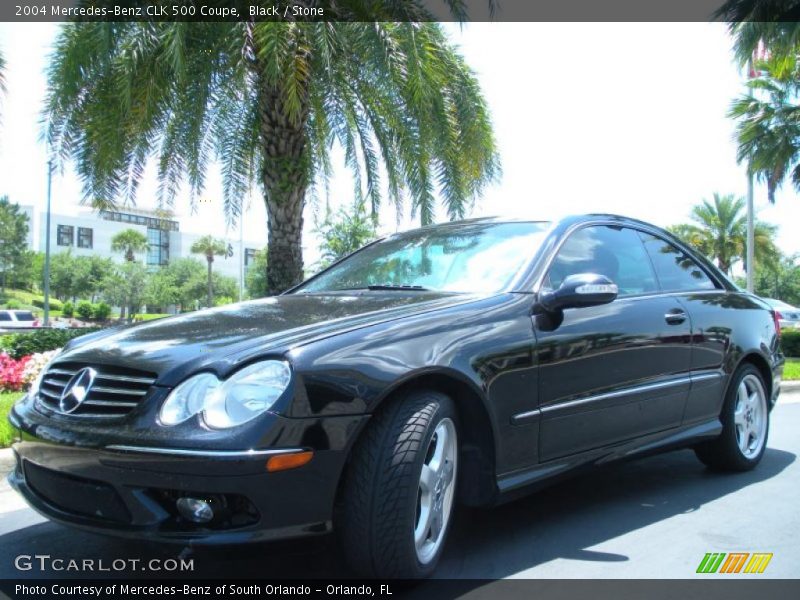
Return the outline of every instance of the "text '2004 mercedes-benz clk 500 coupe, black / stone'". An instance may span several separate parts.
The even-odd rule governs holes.
[[[156,322],[86,335],[68,344],[11,412],[10,421],[22,432],[10,481],[40,513],[61,523],[111,534],[184,543],[236,543],[337,532],[349,564],[361,575],[416,578],[430,574],[439,560],[456,505],[488,506],[508,500],[582,467],[679,447],[691,447],[708,467],[738,471],[753,468],[763,455],[783,365],[776,316],[763,301],[738,289],[711,263],[662,230],[642,222],[610,215],[587,215],[551,223],[481,219],[428,227],[379,239],[280,296],[167,318]]]

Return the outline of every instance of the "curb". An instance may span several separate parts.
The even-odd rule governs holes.
[[[0,476],[5,476],[5,474],[10,472],[14,468],[15,462],[12,448],[2,448],[0,451]]]
[[[792,391],[796,391],[800,390],[800,380],[796,381],[781,381],[781,391],[789,392]]]

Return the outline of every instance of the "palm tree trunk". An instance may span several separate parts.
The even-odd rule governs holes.
[[[299,119],[293,120],[286,117],[282,93],[277,88],[264,85],[261,90],[260,107],[260,140],[264,162],[261,176],[268,216],[268,246],[267,283],[268,293],[277,294],[301,282],[303,278],[302,240],[303,212],[308,181],[308,164],[306,124],[308,117],[307,103],[302,107]]]
[[[212,291],[212,267],[213,257],[207,257],[207,264],[208,268],[207,273],[208,277],[207,282],[207,305],[209,308],[213,306]]]

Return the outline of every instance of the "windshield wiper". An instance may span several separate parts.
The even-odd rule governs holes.
[[[365,286],[351,287],[337,288],[329,291],[352,291],[361,290],[380,291],[384,290],[397,291],[435,291],[425,287],[417,285],[383,284],[374,284]]]
[[[430,289],[419,285],[411,285],[389,284],[376,284],[374,285],[368,285],[366,289],[371,290],[385,290],[402,291],[406,290],[417,291],[431,291]]]

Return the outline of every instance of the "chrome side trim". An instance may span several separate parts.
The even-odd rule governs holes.
[[[123,445],[110,445],[105,447],[106,450],[137,453],[182,456],[214,458],[251,458],[276,455],[299,452],[306,450],[302,448],[292,448],[270,449],[254,450],[256,449],[227,451],[201,450],[172,448],[152,447],[147,447]]]
[[[533,410],[517,414],[511,417],[511,425],[523,425],[527,421],[533,421],[534,419],[538,419],[541,415],[541,410],[537,408]]]
[[[719,372],[712,372],[710,373],[705,373],[696,375],[692,375],[691,379],[693,383],[696,382],[703,381],[711,379],[715,379],[722,378],[723,374]]]
[[[512,423],[518,423],[523,420],[534,417],[590,403],[634,394],[644,392],[691,383],[692,379],[690,375],[665,381],[636,386],[617,391],[609,392],[552,405],[544,406],[537,409],[512,416]]]
[[[539,417],[545,414],[572,407],[613,398],[685,384],[720,378],[724,375],[718,371],[686,376],[665,381],[637,386],[578,399],[562,403],[542,407],[511,416],[511,424],[519,424],[524,421]]]
[[[600,394],[553,405],[541,407],[542,412],[546,413],[603,400],[626,396],[639,393],[671,387],[691,383],[692,379],[691,376],[687,376],[669,380],[636,386],[620,390]]]

